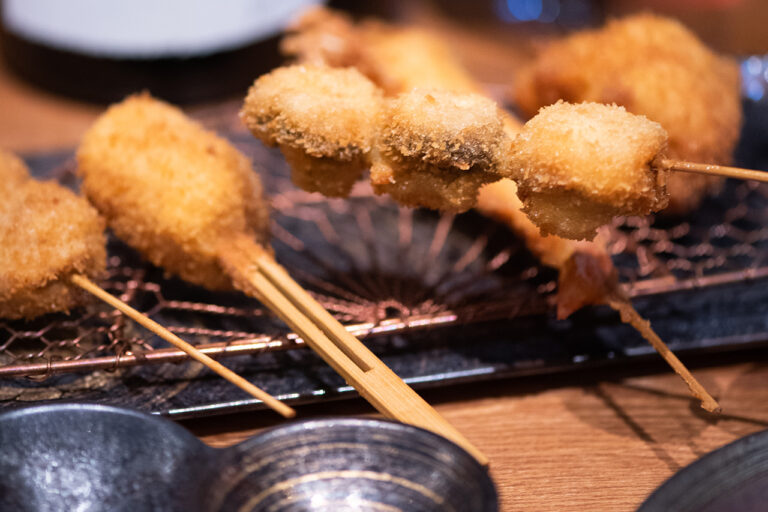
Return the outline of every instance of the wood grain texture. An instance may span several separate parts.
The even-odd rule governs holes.
[[[580,386],[577,377],[541,378],[477,384],[465,389],[434,390],[423,394],[448,421],[465,434],[480,450],[489,455],[492,474],[497,484],[504,511],[532,510],[543,511],[632,511],[661,483],[681,468],[706,453],[738,438],[768,427],[768,385],[768,361],[693,370],[703,383],[714,392],[723,407],[723,415],[712,415],[701,409],[677,376],[658,365],[659,374],[618,379],[613,374],[590,379]],[[184,424],[211,446],[227,446],[243,440],[274,424],[263,412],[189,421]],[[370,408],[359,401],[340,403],[318,404],[298,409],[298,418],[338,414],[372,414]]]

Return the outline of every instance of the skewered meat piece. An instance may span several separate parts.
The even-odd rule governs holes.
[[[381,94],[378,88],[354,69],[332,69],[309,66],[294,66],[278,69],[259,78],[249,92],[241,117],[253,134],[270,146],[278,145],[292,168],[292,181],[302,189],[335,197],[347,195],[366,167],[374,136],[374,131],[381,104]]]
[[[87,302],[91,297],[69,281],[70,276],[79,273],[93,278],[104,272],[106,265],[104,222],[93,207],[84,199],[55,182],[42,182],[29,178],[26,168],[17,157],[0,151],[0,182],[4,188],[4,199],[0,204],[0,317],[10,319],[35,317],[43,314],[70,310]]]
[[[376,193],[388,193],[399,203],[409,206],[420,206],[456,212],[467,210],[475,205],[479,188],[490,182],[497,181],[503,177],[507,167],[506,158],[509,146],[498,107],[489,99],[477,94],[458,94],[444,91],[417,89],[397,96],[387,102],[380,118],[376,153],[371,170],[371,182]]]
[[[342,14],[319,7],[301,18],[282,42],[283,52],[301,62],[338,67],[354,67],[381,87],[390,96],[410,91],[415,88],[436,89],[461,93],[482,93],[482,89],[468,73],[441,38],[427,31],[417,28],[395,26],[376,21],[369,21],[356,24]],[[558,316],[564,318],[584,306],[604,302],[598,299],[606,285],[614,281],[616,272],[603,239],[599,238],[593,243],[581,242],[543,235],[522,210],[522,204],[517,196],[515,183],[510,180],[502,180],[480,188],[477,209],[483,214],[505,223],[525,241],[526,245],[541,262],[560,271],[557,297]],[[504,128],[509,137],[515,137],[523,124],[509,112],[503,111]],[[593,278],[585,284],[583,280],[574,278],[573,268],[581,268],[585,265],[591,269],[590,274]],[[583,254],[582,265],[566,265],[577,254]]]
[[[629,215],[645,215],[665,207],[668,199],[665,186],[668,172],[660,169],[659,164],[666,148],[667,134],[660,125],[643,117],[630,114],[621,107],[593,103],[573,104],[559,102],[540,110],[538,114],[526,123],[514,141],[510,162],[516,169],[514,176],[525,212],[544,234],[552,234],[571,239],[593,239],[599,226],[609,223],[614,216]]]
[[[624,106],[631,113],[645,116],[661,124],[669,135],[668,157],[676,159],[715,164],[730,164],[742,121],[738,65],[733,60],[715,54],[692,33],[677,21],[650,14],[640,14],[611,21],[601,28],[579,32],[552,43],[541,52],[529,68],[523,70],[515,82],[515,100],[525,113],[532,117],[542,107],[558,101],[613,103]],[[665,212],[671,214],[683,214],[696,208],[704,197],[719,190],[723,178],[674,172],[668,179],[670,203]]]

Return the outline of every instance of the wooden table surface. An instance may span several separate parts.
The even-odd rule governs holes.
[[[423,395],[451,422],[490,457],[492,473],[501,496],[502,510],[573,511],[632,511],[668,477],[698,457],[737,438],[764,428],[768,423],[768,360],[763,353],[752,353],[698,361],[694,373],[721,402],[724,413],[719,416],[707,415],[691,402],[681,381],[661,364],[633,369],[629,376],[626,369],[597,373],[520,379],[455,387],[427,392]],[[72,147],[100,109],[53,96],[23,84],[0,68],[0,146],[17,152]],[[185,422],[186,426],[212,446],[226,446],[240,441],[266,427],[280,423],[273,412],[255,412]],[[359,399],[345,402],[299,407],[299,416],[372,414],[370,407]]]

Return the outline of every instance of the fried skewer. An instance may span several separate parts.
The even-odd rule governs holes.
[[[390,100],[397,110],[403,96],[418,113],[425,103],[413,99],[426,97],[428,106],[440,108],[441,116],[426,114],[414,122],[393,122],[390,116],[381,116],[387,135],[374,131],[371,140],[362,140],[360,145],[371,148],[363,157],[369,157],[373,182],[377,166],[384,167],[394,182],[389,165],[406,167],[405,195],[401,189],[387,190],[401,203],[452,209],[458,204],[471,206],[478,187],[471,188],[470,197],[459,187],[458,194],[465,202],[456,201],[457,191],[443,186],[439,175],[471,169],[499,178],[505,174],[504,165],[509,166],[520,185],[519,194],[523,201],[523,209],[542,231],[576,239],[594,238],[596,228],[617,214],[643,214],[666,205],[665,173],[654,167],[666,147],[666,133],[659,125],[639,116],[633,116],[620,107],[597,104],[572,105],[561,102],[545,109],[525,125],[509,146],[504,140],[501,119],[483,122],[485,116],[463,111],[465,97],[451,93],[412,93]],[[351,72],[322,68],[294,66],[277,70],[257,80],[246,98],[242,116],[247,126],[266,143],[283,140],[281,149],[293,152],[307,151],[307,139],[323,147],[325,139],[309,127],[307,133],[290,129],[291,142],[283,136],[285,127],[301,124],[294,109],[284,110],[281,105],[295,105],[297,92],[291,87],[280,88],[281,82],[296,83],[295,76],[310,76],[331,83],[335,74]],[[593,298],[619,311],[622,319],[640,331],[683,379],[706,409],[713,410],[719,406],[634,310],[616,279],[591,285],[605,287]],[[575,254],[563,266],[586,286],[594,269],[582,254]],[[299,94],[316,108],[340,111],[327,104],[325,90],[313,95],[303,86]],[[397,145],[407,155],[390,165],[383,156],[390,150],[389,138],[402,141]],[[344,100],[338,89],[330,102],[336,105]],[[367,112],[350,112],[347,116],[368,116]],[[323,177],[320,171],[312,178],[315,183]],[[424,162],[438,167],[434,170],[424,168]],[[509,158],[500,157],[506,148]],[[494,176],[485,166],[500,173]],[[310,166],[300,172],[312,173]],[[320,170],[329,168],[326,160]],[[410,111],[405,118],[416,117]],[[461,180],[454,177],[448,183]],[[497,142],[494,135],[502,135]]]
[[[540,108],[554,103],[560,99],[574,103],[586,102],[616,103],[634,114],[644,115],[662,125],[669,135],[668,158],[688,161],[729,165],[739,136],[742,114],[738,64],[732,59],[715,53],[678,21],[649,13],[641,13],[623,18],[611,20],[603,27],[579,31],[554,41],[543,47],[530,65],[525,67],[514,79],[514,99],[525,115],[534,116]],[[676,174],[669,177],[670,204],[664,213],[677,215],[684,214],[698,207],[704,197],[718,191],[723,183],[719,177]]]
[[[355,70],[311,66],[291,66],[277,69],[257,79],[249,91],[241,115],[246,126],[267,145],[278,145],[292,168],[293,181],[302,188],[335,196],[348,193],[364,167],[369,167],[374,192],[390,194],[398,203],[460,213],[474,206],[480,187],[507,177],[516,181],[524,211],[543,233],[576,240],[593,239],[597,228],[609,222],[613,216],[644,215],[664,208],[669,200],[666,188],[669,161],[665,158],[668,139],[666,131],[657,123],[625,111],[623,107],[591,103],[573,105],[561,101],[543,109],[512,138],[504,128],[503,115],[492,101],[479,95],[417,89],[387,99],[375,94],[375,86]],[[332,123],[322,122],[322,112],[334,112]]]
[[[137,95],[110,107],[87,132],[77,153],[78,169],[86,195],[104,215],[115,234],[137,250],[149,261],[188,281],[212,289],[237,289],[260,300],[292,329],[370,403],[385,416],[431,430],[456,442],[484,464],[488,459],[322,307],[316,300],[298,285],[274,259],[268,244],[268,210],[260,182],[248,159],[227,142],[189,119],[178,109],[145,95]]]
[[[389,97],[418,88],[443,90],[462,93],[483,94],[482,89],[456,59],[446,44],[438,37],[424,30],[395,26],[373,21],[354,24],[342,14],[322,8],[307,11],[281,43],[283,51],[301,63],[334,67],[354,67],[382,88]],[[542,236],[539,230],[521,210],[522,204],[517,196],[517,186],[512,180],[502,180],[485,186],[480,190],[477,207],[479,212],[506,224],[524,240],[528,248],[542,263],[559,271],[556,301],[558,318],[566,318],[573,312],[589,304],[600,303],[605,283],[616,279],[616,273],[604,240],[600,238],[592,243],[574,241],[552,236]],[[522,123],[509,112],[502,111],[504,128],[511,138],[522,128]],[[585,284],[573,276],[574,272],[587,272],[594,280]],[[581,255],[578,265],[569,264],[577,254]]]
[[[391,26],[376,21],[355,25],[343,16],[319,7],[305,15],[283,41],[282,49],[302,62],[328,66],[355,67],[384,89],[390,95],[407,92],[420,87],[464,93],[477,93],[483,91],[439,38],[425,31]],[[606,304],[619,311],[635,311],[621,287],[604,238],[599,236],[592,242],[575,241],[553,236],[543,236],[522,210],[523,205],[517,195],[517,187],[512,180],[502,180],[482,188],[478,197],[478,211],[506,223],[525,240],[527,246],[542,263],[559,271],[559,283],[557,297],[558,318],[564,318],[583,306],[591,304]],[[671,350],[659,352],[683,379],[707,411],[718,411],[720,407],[687,370],[669,357]],[[513,138],[523,126],[511,113],[502,111],[505,131]],[[659,339],[647,323],[636,322],[632,325],[649,341]]]
[[[285,417],[294,417],[295,411],[211,358],[149,318],[108,293],[90,280],[105,271],[106,259],[104,221],[86,201],[55,182],[39,182],[30,178],[24,164],[12,155],[0,151],[0,180],[5,199],[0,206],[0,216],[3,220],[0,230],[0,253],[3,263],[0,273],[0,318],[29,318],[52,312],[65,311],[84,303],[86,297],[83,290],[105,302],[242,389]]]
[[[559,102],[543,109],[525,124],[511,144],[510,161],[512,177],[518,185],[518,194],[524,205],[523,210],[544,234],[552,234],[571,239],[593,239],[599,227],[611,221],[613,216],[636,215],[641,216],[665,208],[669,199],[666,187],[668,173],[658,165],[667,149],[667,133],[659,124],[627,112],[621,107],[593,103],[573,104]]]

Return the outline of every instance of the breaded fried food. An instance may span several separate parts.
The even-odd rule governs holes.
[[[332,66],[353,66],[385,90],[387,95],[392,96],[418,88],[438,89],[460,93],[482,93],[482,89],[457,60],[444,40],[434,34],[415,28],[395,26],[375,21],[353,24],[344,14],[319,8],[304,16],[282,43],[283,52],[301,62]],[[593,243],[543,235],[522,210],[522,204],[518,197],[516,184],[508,178],[485,186],[479,190],[477,209],[483,214],[506,224],[525,241],[526,246],[541,262],[559,271],[557,299],[558,317],[564,318],[585,305],[605,303],[605,290],[615,286],[617,274],[604,240],[598,236]],[[505,111],[503,122],[508,137],[513,138],[522,127],[522,123],[512,114]],[[589,275],[589,279],[578,278],[580,274]],[[421,38],[421,44],[414,45],[413,41]]]
[[[604,239],[599,236],[592,242],[577,241],[542,235],[536,227],[520,209],[522,205],[516,194],[514,181],[504,179],[481,189],[478,201],[478,209],[486,215],[505,221],[525,240],[527,245],[544,264],[553,266],[559,271],[558,306],[558,317],[563,318],[582,306],[590,304],[607,304],[621,313],[622,319],[637,328],[664,357],[687,384],[693,395],[700,399],[704,408],[710,411],[718,410],[718,404],[670,352],[663,342],[633,308],[618,284],[617,273],[613,264]],[[429,87],[458,92],[478,92],[471,78],[448,52],[421,52],[414,50],[414,55],[425,60],[415,68],[431,69],[430,59],[445,60],[437,68],[444,64],[445,68],[454,70],[458,76],[452,79],[448,74],[418,75],[418,79],[429,83]],[[380,64],[378,70],[392,77],[402,76],[409,66],[403,64],[408,58],[385,61],[378,61],[360,50],[357,55],[363,55],[359,65],[361,69],[371,69],[371,62]],[[514,137],[521,124],[510,113],[504,117],[504,128],[509,137]],[[345,35],[360,33],[359,27],[349,27]],[[345,41],[336,39],[336,48],[344,45]],[[395,27],[388,27],[393,33],[402,30]],[[323,26],[312,29],[322,34]],[[414,59],[408,63],[413,67]],[[403,55],[411,49],[406,48]],[[408,92],[400,90],[393,93]],[[315,57],[323,54],[316,52]]]
[[[68,280],[73,274],[81,274],[93,278],[104,272],[106,264],[104,221],[87,201],[54,182],[40,182],[28,178],[26,169],[19,159],[6,153],[0,153],[0,180],[6,187],[11,181],[15,183],[0,203],[0,318],[14,319],[35,317],[43,314],[70,310],[87,302],[91,297]]]
[[[389,193],[402,204],[454,211],[465,211],[475,204],[478,187],[501,178],[509,143],[504,133],[502,116],[494,102],[478,94],[460,94],[442,91],[416,90],[385,100],[377,87],[354,69],[337,69],[326,67],[292,66],[278,69],[256,80],[245,101],[241,116],[246,125],[256,136],[269,145],[278,145],[292,168],[292,178],[295,184],[308,191],[317,191],[330,196],[346,196],[365,168],[371,167],[371,180],[376,193]]]
[[[380,90],[356,70],[308,66],[292,66],[277,69],[257,79],[247,95],[241,114],[242,120],[254,135],[270,146],[278,145],[291,167],[293,182],[302,189],[336,197],[346,197],[366,167],[374,138],[375,127],[382,100]]]
[[[501,179],[505,171],[509,142],[505,135],[501,113],[494,102],[478,94],[458,94],[449,92],[417,89],[400,95],[387,102],[382,111],[377,139],[377,149],[371,170],[371,182],[376,193],[388,193],[399,203],[409,206],[420,206],[456,212],[465,211],[475,205],[478,189],[487,183]]]
[[[466,92],[481,92],[463,68],[455,59],[451,51],[438,36],[422,28],[393,26],[374,20],[367,20],[355,25],[349,17],[342,13],[318,7],[307,12],[298,20],[281,43],[281,49],[286,55],[295,57],[302,63],[342,68],[353,67],[372,80],[388,95],[396,95],[416,88],[431,89],[445,89],[445,84],[453,84],[450,90]]]
[[[741,119],[739,76],[737,64],[732,60],[713,53],[692,33],[677,21],[650,14],[639,14],[607,23],[603,28],[579,32],[551,44],[543,50],[531,66],[522,72],[515,84],[515,99],[522,110],[531,117],[542,107],[558,101],[613,103],[624,106],[631,113],[645,116],[661,124],[669,135],[669,158],[716,164],[729,164],[739,135]],[[684,173],[674,173],[668,180],[670,203],[666,213],[681,214],[696,208],[706,195],[719,190],[722,178]]]
[[[30,179],[27,167],[22,160],[12,153],[0,149],[0,192],[3,192],[5,199],[7,191],[11,191],[17,187],[22,183]]]
[[[235,234],[246,234],[266,245],[268,238],[268,210],[258,176],[253,172],[250,161],[228,142],[188,118],[177,108],[143,94],[130,97],[110,107],[86,133],[77,153],[78,172],[82,177],[85,194],[103,215],[116,235],[138,251],[152,263],[190,282],[212,289],[228,289],[232,287],[231,279],[222,271],[217,258],[218,244]]]
[[[665,185],[668,171],[658,169],[666,148],[667,134],[660,125],[644,117],[630,114],[622,107],[591,103],[571,104],[560,101],[553,105],[541,109],[537,115],[527,122],[513,142],[511,158],[523,210],[542,232],[576,240],[594,238],[597,227],[609,223],[613,216],[630,215],[645,215],[665,207],[668,199]]]

